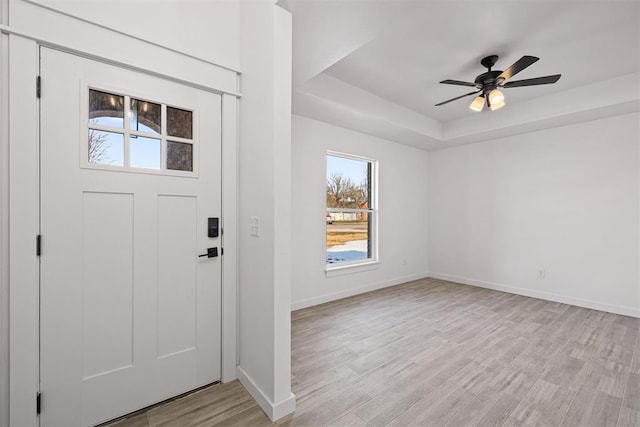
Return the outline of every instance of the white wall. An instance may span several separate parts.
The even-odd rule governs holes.
[[[9,398],[9,297],[9,270],[8,253],[9,244],[8,233],[9,229],[8,216],[8,193],[9,161],[8,126],[1,126],[0,133],[0,425],[5,426],[9,424],[8,402]],[[0,35],[0,124],[8,123],[8,39],[6,35]],[[3,18],[3,8],[0,6],[0,23],[4,23]]]
[[[428,272],[427,261],[427,169],[429,153],[403,145],[300,116],[294,115],[292,131],[293,157],[293,245],[292,310],[427,276]],[[326,160],[327,150],[335,151],[377,159],[379,163],[379,264],[375,268],[350,274],[327,277],[325,271],[325,226]]]
[[[294,410],[295,402],[290,386],[290,295],[291,237],[289,208],[291,204],[290,187],[291,43],[291,15],[270,2],[242,2],[241,42],[243,78],[242,85],[243,97],[240,104],[240,172],[239,176],[240,194],[239,216],[240,274],[239,298],[240,344],[239,379],[269,416],[276,419]],[[260,236],[250,235],[250,217],[258,217],[260,222]]]
[[[429,264],[431,276],[640,317],[639,254],[639,173],[640,115],[635,113],[580,124],[557,128],[434,152],[429,157]],[[539,278],[539,270],[545,270],[546,278]]]
[[[104,0],[81,1],[73,0],[12,0],[12,8],[19,13],[33,14],[31,22],[12,21],[11,25],[17,25],[26,30],[43,34],[50,32],[53,21],[39,29],[37,16],[44,13],[49,9],[105,27],[212,63],[238,70],[240,61],[239,38],[239,1],[217,1],[209,2],[197,0],[163,1],[133,0],[122,1]],[[126,44],[119,47],[127,50]],[[90,38],[87,42],[97,41]]]

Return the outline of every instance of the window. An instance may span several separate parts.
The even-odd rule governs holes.
[[[376,225],[377,221],[376,178],[377,162],[373,160],[344,154],[329,152],[327,156],[326,195],[326,264],[328,269],[345,266],[357,265],[377,261],[377,252]]]
[[[86,146],[83,147],[83,167],[112,169],[156,173],[194,175],[194,145],[193,128],[194,112],[125,95],[89,88],[88,93],[88,135]]]

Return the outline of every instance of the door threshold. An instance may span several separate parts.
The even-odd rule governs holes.
[[[197,388],[178,395],[153,404],[132,412],[100,424],[96,425],[96,427],[106,427],[115,424],[128,418],[131,418],[144,413],[150,410],[168,403],[179,399],[198,392],[210,387],[217,385],[221,383],[221,381],[216,381]]]

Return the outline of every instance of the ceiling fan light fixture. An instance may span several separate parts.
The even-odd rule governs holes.
[[[490,106],[491,111],[494,111],[499,109],[505,106],[505,104],[504,100],[498,103],[494,103],[492,102]]]
[[[493,89],[490,93],[489,95],[491,104],[495,104],[493,103],[499,104],[504,102],[504,96],[502,92],[501,92],[497,89]]]
[[[506,105],[505,104],[504,97],[503,93],[496,89],[493,89],[490,93],[489,95],[490,105],[491,110],[494,111],[501,108]]]
[[[485,101],[483,95],[478,95],[472,102],[469,107],[472,110],[477,112],[481,112],[484,106]]]

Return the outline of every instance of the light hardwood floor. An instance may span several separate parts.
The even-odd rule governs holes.
[[[640,426],[640,319],[628,317],[432,279],[424,279],[293,312],[292,317],[292,388],[297,397],[296,413],[279,421],[280,425],[322,426],[409,425],[440,426],[504,426],[537,425],[564,426]],[[214,386],[119,423],[118,427],[147,426],[272,425],[238,382]]]

